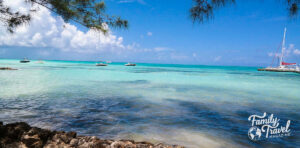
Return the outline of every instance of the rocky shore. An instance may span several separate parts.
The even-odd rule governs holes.
[[[3,125],[3,122],[0,122],[0,148],[43,148],[41,147],[48,148],[183,148],[182,146],[161,144],[157,144],[155,145],[151,143],[147,142],[137,142],[130,140],[105,140],[92,136],[77,136],[76,132],[52,131],[35,127],[32,127],[26,123],[20,122]]]

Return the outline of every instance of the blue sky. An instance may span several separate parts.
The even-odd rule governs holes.
[[[103,44],[98,45],[102,47],[91,46],[88,42],[89,38],[86,44],[76,46],[74,50],[72,45],[68,46],[55,46],[53,45],[32,43],[33,38],[39,36],[31,29],[32,35],[25,39],[22,38],[17,40],[30,40],[30,45],[24,45],[19,43],[3,42],[0,41],[0,58],[21,58],[25,56],[33,59],[86,60],[96,60],[101,59],[114,61],[156,63],[213,65],[233,65],[264,66],[269,65],[282,39],[284,26],[288,28],[287,37],[287,55],[285,58],[287,62],[300,62],[300,42],[299,38],[300,32],[300,25],[299,20],[289,20],[286,8],[283,2],[271,0],[254,0],[250,1],[238,0],[235,5],[225,7],[216,11],[214,19],[203,24],[193,24],[189,16],[189,9],[192,5],[192,0],[106,0],[107,8],[108,13],[119,15],[128,20],[130,27],[126,30],[112,30],[111,35],[107,41],[103,39]],[[76,27],[77,31],[82,31],[86,33],[87,30],[81,26],[70,23]],[[83,36],[76,41],[82,41],[86,36]],[[58,39],[65,41],[63,37]],[[42,33],[41,38],[45,38]],[[78,47],[83,47],[80,51]],[[90,49],[97,48],[97,50]]]

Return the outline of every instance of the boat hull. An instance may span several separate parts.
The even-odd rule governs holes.
[[[275,68],[261,68],[257,70],[260,71],[264,71],[279,72],[289,72],[300,73],[300,70],[293,69],[289,69]]]
[[[107,66],[107,64],[96,64],[96,66]]]
[[[136,64],[125,64],[125,66],[136,66]]]
[[[20,63],[29,63],[31,61],[20,61]]]

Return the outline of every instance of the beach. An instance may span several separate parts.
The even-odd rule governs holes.
[[[147,64],[139,63],[134,67],[127,67],[122,63],[112,63],[105,67],[97,67],[95,62],[71,61],[44,61],[44,64],[37,64],[34,60],[29,63],[23,64],[18,60],[0,59],[0,67],[11,67],[19,70],[5,71],[0,71],[0,121],[6,123],[25,122],[29,125],[51,130],[69,131],[76,131],[79,135],[90,136],[96,136],[103,139],[129,139],[137,141],[147,141],[153,143],[163,143],[180,145],[193,148],[200,147],[271,147],[279,144],[288,147],[300,147],[300,103],[299,99],[300,75],[296,73],[280,73],[261,71],[257,71],[257,67],[227,66],[178,65],[164,64]],[[291,135],[283,138],[269,138],[255,143],[248,138],[248,131],[251,126],[248,117],[254,114],[261,115],[265,112],[278,117],[283,121],[291,120]]]

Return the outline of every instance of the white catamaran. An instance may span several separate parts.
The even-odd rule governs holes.
[[[285,27],[284,32],[284,34],[281,48],[282,52],[281,50],[281,55],[279,57],[279,65],[277,67],[273,67],[271,66],[266,68],[258,69],[258,71],[265,71],[282,72],[293,72],[300,73],[300,69],[297,65],[297,63],[290,63],[284,62],[284,58],[283,60],[285,49],[286,49],[285,46],[286,30],[287,30]],[[274,56],[276,57],[277,55],[275,54]]]

